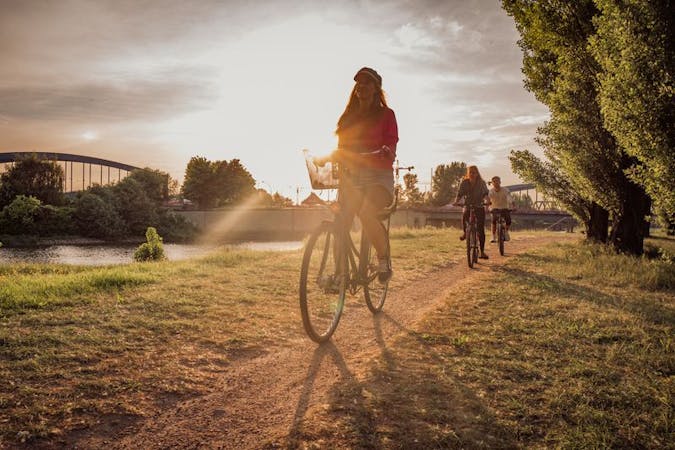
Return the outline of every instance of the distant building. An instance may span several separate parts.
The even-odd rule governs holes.
[[[327,203],[323,200],[313,192],[311,193],[310,193],[308,197],[304,199],[301,203],[302,206],[313,206],[324,205]]]

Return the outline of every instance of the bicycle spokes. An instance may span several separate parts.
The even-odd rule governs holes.
[[[300,303],[304,326],[309,336],[317,342],[322,342],[330,338],[336,327],[343,309],[347,277],[346,255],[339,250],[341,246],[339,240],[336,243],[336,235],[331,224],[327,224],[313,233],[308,242],[303,259],[300,282]]]

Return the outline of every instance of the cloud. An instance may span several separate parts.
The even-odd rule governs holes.
[[[43,142],[66,146],[89,129],[100,132],[100,140],[91,143],[90,151],[102,154],[103,149],[157,147],[142,156],[185,158],[192,148],[242,148],[258,137],[246,135],[248,122],[263,124],[268,133],[303,102],[315,110],[341,108],[351,83],[351,73],[343,77],[343,67],[373,65],[383,73],[391,102],[400,120],[402,144],[421,149],[414,162],[419,167],[446,160],[448,152],[467,151],[499,159],[513,143],[527,143],[546,111],[522,87],[520,67],[522,56],[515,43],[518,36],[512,19],[499,7],[499,2],[483,0],[347,0],[338,2],[298,0],[252,2],[241,0],[149,0],[61,0],[55,3],[38,0],[0,0],[0,136],[0,147],[37,147]],[[280,147],[294,147],[313,131],[297,120],[292,133],[278,126],[274,133]],[[298,89],[297,72],[312,82]],[[250,158],[269,163],[264,155],[249,151]],[[182,147],[176,144],[178,131],[187,133]],[[115,147],[121,136],[134,140]],[[315,82],[318,73],[324,83]],[[339,59],[341,66],[330,66]]]
[[[140,120],[159,120],[200,108],[209,98],[209,90],[206,86],[185,81],[163,80],[164,81],[102,82],[96,83],[26,86],[16,86],[0,88],[0,117],[9,122],[20,119],[47,121],[98,122],[124,122]]]

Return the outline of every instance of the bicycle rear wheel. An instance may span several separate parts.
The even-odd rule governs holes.
[[[465,238],[466,244],[466,250],[468,267],[473,269],[474,261],[473,254],[473,250],[474,244],[473,246],[474,234],[473,227],[467,225],[466,240]]]
[[[364,284],[364,295],[366,303],[370,311],[374,314],[382,310],[388,290],[389,279],[382,284],[378,279],[378,270],[379,262],[374,247],[366,239],[362,238],[360,258],[362,264],[365,264],[360,273],[365,277]],[[389,263],[391,267],[391,261]]]
[[[501,256],[504,256],[504,252],[505,232],[504,225],[500,223],[499,225],[498,232],[498,240],[499,252]]]
[[[300,284],[300,306],[304,328],[310,338],[318,343],[328,341],[336,329],[340,319],[344,306],[348,272],[347,257],[342,240],[337,232],[335,223],[325,222],[311,234],[306,246],[301,269]]]

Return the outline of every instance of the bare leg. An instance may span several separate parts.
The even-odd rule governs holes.
[[[388,257],[386,235],[386,231],[383,225],[375,216],[368,214],[362,214],[360,218],[365,232],[368,239],[372,244],[376,251],[378,258],[383,259]]]

